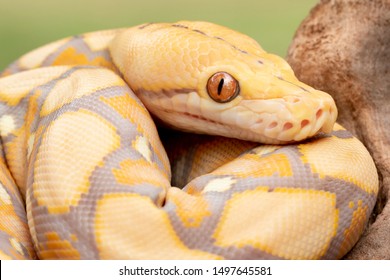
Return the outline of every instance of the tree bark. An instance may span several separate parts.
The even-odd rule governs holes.
[[[358,137],[365,145],[370,152],[377,166],[380,182],[380,189],[377,202],[366,231],[363,236],[345,258],[350,259],[390,259],[390,98],[390,0],[322,0],[312,10],[306,19],[302,22],[295,35],[288,51],[287,59],[299,79],[308,84],[332,95],[336,102],[339,112],[338,122]]]

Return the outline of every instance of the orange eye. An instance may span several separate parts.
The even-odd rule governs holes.
[[[225,103],[230,101],[234,99],[238,95],[240,90],[238,81],[233,77],[229,74],[225,72],[217,72],[210,77],[207,83],[207,90],[210,97],[215,101],[221,103]]]

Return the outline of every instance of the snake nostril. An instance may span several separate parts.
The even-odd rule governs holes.
[[[310,121],[306,119],[304,120],[302,120],[301,123],[301,128],[303,128],[307,126],[308,124],[309,126]]]
[[[284,124],[283,129],[285,131],[291,129],[293,126],[293,124],[289,122],[288,122]]]

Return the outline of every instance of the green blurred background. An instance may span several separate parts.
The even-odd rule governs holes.
[[[209,21],[230,27],[256,39],[267,51],[285,56],[289,44],[298,26],[318,0],[199,0],[195,1],[173,0],[144,0],[140,1],[128,0],[64,0],[60,1],[50,0],[0,0],[0,70],[24,53],[49,42],[65,37],[90,31],[135,25],[147,22],[173,22],[179,20],[200,20]]]

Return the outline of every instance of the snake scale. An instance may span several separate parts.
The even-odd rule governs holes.
[[[336,123],[337,111],[334,101],[329,95],[298,81],[290,67],[282,58],[265,52],[253,39],[224,27],[210,23],[181,21],[176,23],[149,23],[126,29],[93,32],[65,39],[46,45],[23,56],[3,71],[0,80],[0,132],[2,149],[0,159],[0,259],[331,259],[340,258],[351,249],[365,229],[378,192],[378,177],[374,163],[365,147],[345,129]],[[165,136],[160,136],[154,123],[162,123],[167,127],[198,134],[174,134],[165,128]]]

